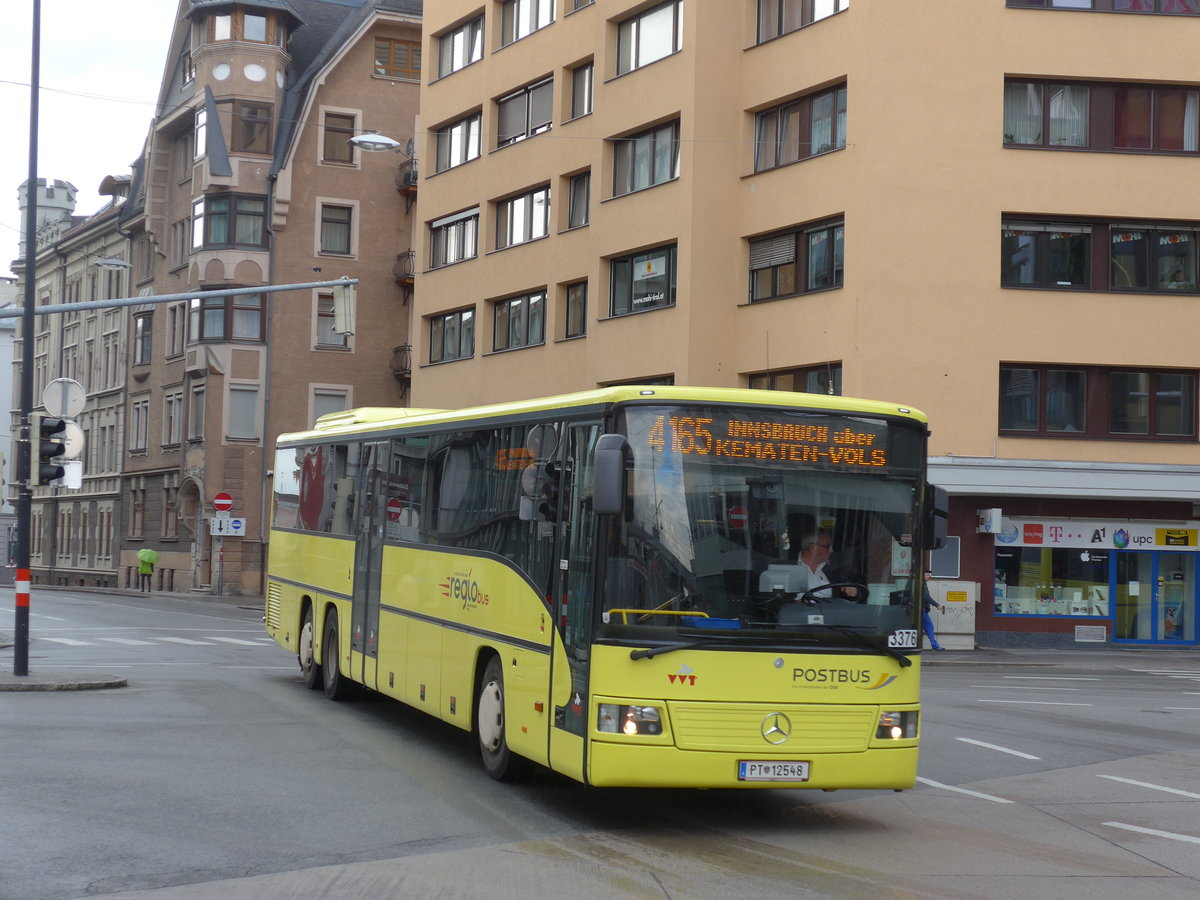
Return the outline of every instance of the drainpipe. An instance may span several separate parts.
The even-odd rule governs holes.
[[[273,454],[271,438],[271,415],[272,331],[273,309],[267,308],[267,304],[274,304],[274,295],[267,295],[264,299],[264,311],[266,315],[265,350],[265,360],[263,384],[263,449],[260,468],[261,484],[259,527],[260,560],[259,569],[259,593],[265,595],[265,579],[267,555],[267,537],[269,533],[266,520],[271,506],[270,499],[273,495],[273,486],[269,484],[268,471],[273,467]],[[272,224],[277,175],[273,173],[268,176],[268,199],[265,223],[268,239],[268,284],[275,284],[276,268],[275,235]]]

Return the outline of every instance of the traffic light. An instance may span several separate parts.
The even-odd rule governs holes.
[[[63,455],[66,449],[65,444],[57,437],[66,431],[67,424],[65,419],[36,414],[32,414],[30,422],[31,464],[31,480],[33,484],[44,486],[49,485],[63,477],[65,470],[63,466],[53,461],[55,458]]]
[[[333,291],[334,333],[351,335],[355,334],[356,290],[352,284],[339,284],[334,287]]]

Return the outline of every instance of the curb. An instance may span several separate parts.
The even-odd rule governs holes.
[[[58,672],[38,672],[25,676],[17,676],[7,672],[0,672],[0,692],[69,691],[94,690],[127,687],[128,680],[119,676],[101,674],[82,677],[77,674]]]

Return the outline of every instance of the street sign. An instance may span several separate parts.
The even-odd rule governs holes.
[[[245,518],[216,517],[209,519],[211,536],[231,536],[244,537],[246,532],[246,522]]]
[[[86,393],[82,385],[76,380],[65,378],[58,378],[49,382],[44,389],[42,400],[48,414],[53,417],[72,418],[78,415],[84,408],[86,401]]]
[[[398,498],[392,497],[387,501],[386,510],[386,516],[389,521],[395,522],[400,519],[403,507],[401,502]]]
[[[231,510],[233,503],[233,496],[227,492],[218,492],[213,499],[213,506],[216,511],[227,511]]]

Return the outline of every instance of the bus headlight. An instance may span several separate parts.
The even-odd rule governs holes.
[[[919,713],[915,710],[907,711],[884,711],[880,713],[879,721],[876,734],[876,738],[893,740],[912,739],[917,738],[918,717]]]
[[[599,714],[597,726],[598,731],[604,733],[621,733],[627,735],[662,735],[661,713],[657,707],[647,706],[601,704],[599,706]]]

